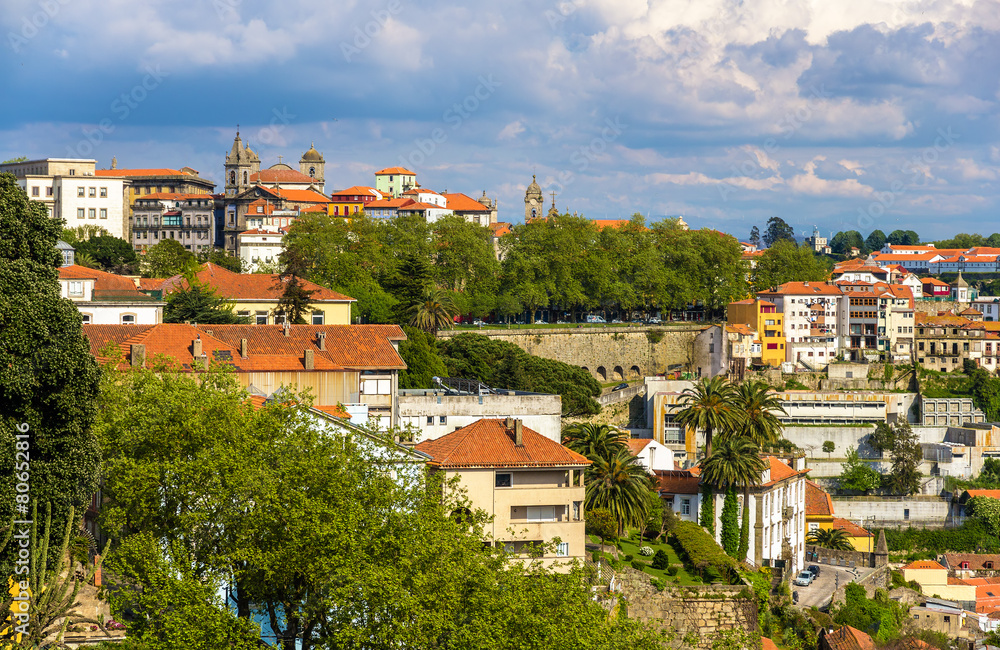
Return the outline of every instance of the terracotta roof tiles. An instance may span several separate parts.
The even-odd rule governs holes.
[[[114,292],[119,296],[133,295],[136,300],[151,300],[149,296],[139,291],[132,279],[98,270],[75,265],[58,268],[59,277],[66,280],[73,279],[87,279],[94,280],[94,292]],[[100,300],[100,295],[95,295],[94,299]]]
[[[476,212],[487,213],[491,210],[478,201],[462,193],[447,193],[442,195],[445,197],[447,208],[456,212]]]
[[[688,470],[663,470],[654,472],[660,494],[698,494],[700,490],[700,478],[695,472]]]
[[[520,447],[515,444],[513,429],[508,430],[503,419],[488,419],[484,418],[434,440],[427,440],[416,445],[416,449],[431,456],[430,465],[444,469],[482,467],[542,467],[585,466],[591,463],[587,458],[551,440],[527,427],[522,427],[523,443]]]
[[[805,494],[805,510],[806,516],[833,516],[834,512],[831,496],[817,484],[807,480]]]
[[[846,625],[836,630],[826,634],[824,638],[827,645],[830,650],[876,650],[876,646],[869,635],[855,628]]]
[[[405,168],[399,167],[392,167],[388,168],[385,168],[374,173],[377,175],[384,175],[395,174],[402,175],[411,175],[416,176],[415,172],[410,171]]]
[[[212,263],[205,263],[197,274],[198,280],[214,288],[218,296],[231,300],[244,300],[277,301],[282,295],[284,290],[278,274],[239,274]],[[315,291],[310,298],[310,302],[353,302],[355,299],[331,290],[309,281],[299,279],[305,289]],[[166,294],[187,286],[187,281],[181,274],[163,281],[162,288]],[[260,231],[260,234],[279,234],[269,231]],[[256,231],[247,231],[241,234],[253,233]]]
[[[250,182],[253,183],[259,182],[264,183],[286,183],[309,184],[318,183],[317,179],[297,171],[289,169],[264,169],[250,175]]]
[[[926,560],[918,560],[901,567],[901,570],[947,570],[946,568],[936,561]]]

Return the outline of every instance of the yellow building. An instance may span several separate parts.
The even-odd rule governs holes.
[[[955,578],[949,578],[947,568],[936,561],[923,560],[909,563],[901,568],[904,580],[908,582],[913,580],[919,583],[924,596],[934,597],[961,602],[976,602],[976,586]]]
[[[765,300],[755,299],[748,299],[741,301],[730,303],[727,308],[727,326],[745,325],[754,329],[757,333],[761,351],[761,363],[772,366],[777,366],[784,362],[786,357],[783,318],[783,314],[778,313],[774,303]]]
[[[834,517],[830,527],[834,529],[839,529],[844,531],[847,539],[855,550],[866,552],[875,552],[876,539],[874,535],[862,527],[846,519]]]
[[[383,199],[383,195],[372,187],[364,186],[353,186],[330,194],[331,201],[327,207],[329,216],[345,216],[357,214],[365,211],[367,205],[374,201]]]
[[[512,554],[528,557],[541,545],[552,545],[539,556],[545,566],[585,559],[584,472],[591,462],[584,457],[524,426],[519,419],[484,419],[435,439],[419,443],[414,449],[430,456],[429,467],[432,472],[443,472],[445,480],[458,477],[473,510],[481,509],[494,518],[486,527],[489,542],[503,546]]]
[[[235,303],[234,311],[239,315],[250,318],[253,325],[283,324],[283,314],[277,312],[277,306],[284,290],[282,282],[277,274],[243,274],[235,273],[212,263],[205,263],[197,274],[198,281],[214,289],[216,295]],[[313,292],[309,299],[311,313],[304,316],[309,325],[349,325],[351,321],[351,304],[354,299],[311,282],[299,279],[305,289]],[[165,299],[170,292],[187,287],[187,280],[181,275],[177,275],[162,282],[159,286]],[[154,284],[144,280],[140,288],[155,288]]]

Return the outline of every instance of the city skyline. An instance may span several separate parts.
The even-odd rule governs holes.
[[[401,0],[372,4],[318,5],[289,1],[275,8],[247,0],[219,0],[196,7],[169,1],[133,4],[12,1],[2,19],[11,97],[0,111],[0,158],[95,157],[98,168],[118,167],[193,167],[222,187],[223,161],[238,127],[266,166],[296,158],[314,142],[327,160],[327,191],[373,182],[375,169],[407,165],[425,188],[499,198],[500,220],[522,222],[524,190],[533,175],[560,209],[599,218],[683,216],[693,227],[713,227],[745,239],[754,224],[763,230],[769,216],[780,216],[805,237],[816,224],[825,235],[841,230],[915,230],[927,241],[964,231],[990,234],[1000,162],[996,133],[998,74],[991,64],[1000,45],[997,2],[848,3],[791,7],[771,1],[745,8],[732,3],[525,2],[469,8],[443,2],[417,8]]]

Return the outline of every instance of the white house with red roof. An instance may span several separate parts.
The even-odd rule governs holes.
[[[544,565],[557,568],[570,560],[584,561],[586,553],[584,505],[585,493],[584,472],[591,463],[587,458],[524,426],[520,419],[482,419],[438,438],[419,443],[414,449],[431,457],[427,464],[432,473],[441,473],[446,481],[457,477],[470,502],[470,509],[483,511],[493,517],[486,530],[488,543],[505,547],[509,553],[529,559],[536,554]]]
[[[637,457],[639,463],[649,472],[674,469],[674,455],[671,449],[653,439],[631,438],[625,442],[630,452]]]
[[[468,221],[487,227],[497,224],[497,201],[487,197],[484,191],[482,196],[477,200],[461,193],[442,193],[447,202],[446,206],[451,213],[464,218]]]
[[[162,322],[164,302],[146,293],[141,292],[130,278],[76,265],[67,265],[59,268],[59,278],[62,297],[73,302],[82,315],[84,324],[116,325],[121,324],[137,324],[152,325]]]

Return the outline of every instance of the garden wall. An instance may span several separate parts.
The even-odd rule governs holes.
[[[712,648],[712,638],[716,633],[740,627],[753,635],[758,629],[756,600],[736,597],[747,587],[740,585],[709,585],[686,587],[669,586],[661,592],[651,585],[649,574],[626,567],[618,575],[622,595],[627,603],[628,615],[632,618],[650,622],[657,627],[676,632],[672,646],[708,650]],[[698,642],[693,641],[694,636],[698,636]]]

